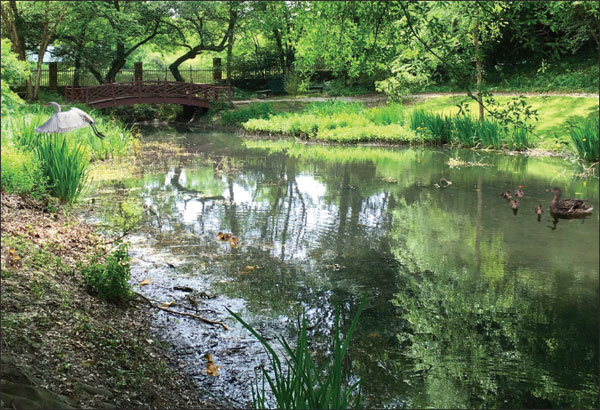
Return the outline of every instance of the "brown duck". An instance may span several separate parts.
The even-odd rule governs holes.
[[[521,198],[525,195],[524,194],[523,190],[519,189],[517,189],[516,191],[515,189],[514,196],[517,198]]]
[[[575,199],[560,199],[562,191],[557,187],[551,189],[547,189],[546,192],[552,192],[556,195],[549,205],[551,215],[556,218],[573,218],[584,217],[592,213],[593,207],[585,204],[585,200]]]
[[[501,196],[506,199],[509,200],[511,199],[511,196],[510,191],[504,191],[500,193],[500,197]]]

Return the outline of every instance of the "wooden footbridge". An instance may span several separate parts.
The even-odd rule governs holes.
[[[128,82],[112,83],[82,87],[65,87],[64,95],[67,102],[80,102],[98,108],[146,103],[169,104],[176,104],[205,107],[210,108],[211,102],[225,102],[231,99],[231,86],[221,86],[210,84],[200,84],[171,81],[134,81]]]

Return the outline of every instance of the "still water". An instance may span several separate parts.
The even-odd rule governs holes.
[[[293,341],[296,317],[305,309],[316,356],[327,356],[327,338],[333,334],[334,307],[340,307],[343,329],[347,329],[362,297],[366,295],[366,306],[350,346],[346,368],[352,379],[361,378],[364,406],[398,408],[598,408],[598,307],[599,229],[598,179],[574,177],[580,168],[558,158],[534,158],[438,148],[337,147],[299,144],[292,141],[243,140],[230,133],[145,129],[146,140],[170,141],[184,149],[178,154],[166,154],[140,161],[138,175],[96,184],[95,190],[107,205],[120,195],[147,205],[148,212],[131,248],[133,282],[137,290],[161,302],[228,324],[230,332],[188,318],[156,313],[156,332],[174,344],[182,366],[208,394],[227,397],[229,405],[248,406],[252,380],[258,380],[260,364],[267,362],[260,345],[226,313],[225,306],[237,312],[275,343],[277,334]],[[566,197],[588,198],[596,210],[589,219],[553,222],[547,207],[553,195],[544,190],[558,185]],[[515,215],[499,192],[520,187],[526,192]],[[237,248],[216,240],[217,232],[231,232],[242,240]],[[211,353],[220,373],[217,377],[206,375],[204,353]],[[533,208],[542,203],[545,211],[539,221]],[[192,294],[172,289],[178,285],[195,289]],[[152,284],[139,288],[138,282],[149,277]],[[455,166],[458,160],[472,163]]]

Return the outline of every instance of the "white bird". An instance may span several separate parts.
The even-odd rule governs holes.
[[[61,112],[61,106],[55,102],[50,102],[43,105],[51,105],[56,107],[57,111],[51,118],[39,127],[34,130],[38,133],[62,133],[89,125],[91,126],[96,136],[102,140],[106,136],[98,131],[95,125],[96,123],[91,116],[76,107],[72,107],[69,111]]]

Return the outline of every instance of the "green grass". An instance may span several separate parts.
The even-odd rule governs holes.
[[[1,165],[1,171],[0,175],[2,192],[11,193],[25,196],[30,195],[39,199],[44,193],[46,189],[46,185],[40,164],[33,152],[20,150],[12,145],[3,144],[1,150],[1,155],[0,159]]]
[[[67,203],[72,203],[79,197],[88,182],[89,160],[84,153],[82,144],[73,143],[69,143],[64,135],[54,134],[43,134],[36,143],[34,150],[41,166],[42,172],[48,183],[49,190],[51,195]]]
[[[587,161],[593,162],[598,161],[599,155],[599,119],[597,115],[593,117],[587,118],[576,117],[569,120],[567,129],[568,129],[572,142],[578,152],[580,157]]]
[[[225,111],[222,115],[220,120],[223,125],[238,125],[252,118],[268,118],[274,114],[274,108],[272,103],[252,103],[245,106],[239,107],[233,110]]]
[[[258,409],[264,409],[269,408],[265,382],[269,385],[270,389],[276,400],[276,408],[285,409],[335,409],[358,408],[361,397],[359,386],[360,380],[351,384],[347,383],[348,375],[343,372],[342,364],[363,308],[365,299],[361,303],[343,340],[341,338],[339,314],[337,308],[335,312],[334,331],[334,337],[331,357],[327,358],[324,364],[319,367],[313,362],[308,342],[306,319],[302,316],[295,349],[282,337],[277,337],[285,353],[282,358],[269,343],[251,326],[240,317],[228,309],[229,313],[257,338],[266,350],[273,372],[273,377],[262,367],[262,384],[256,383],[252,387],[254,407]]]

